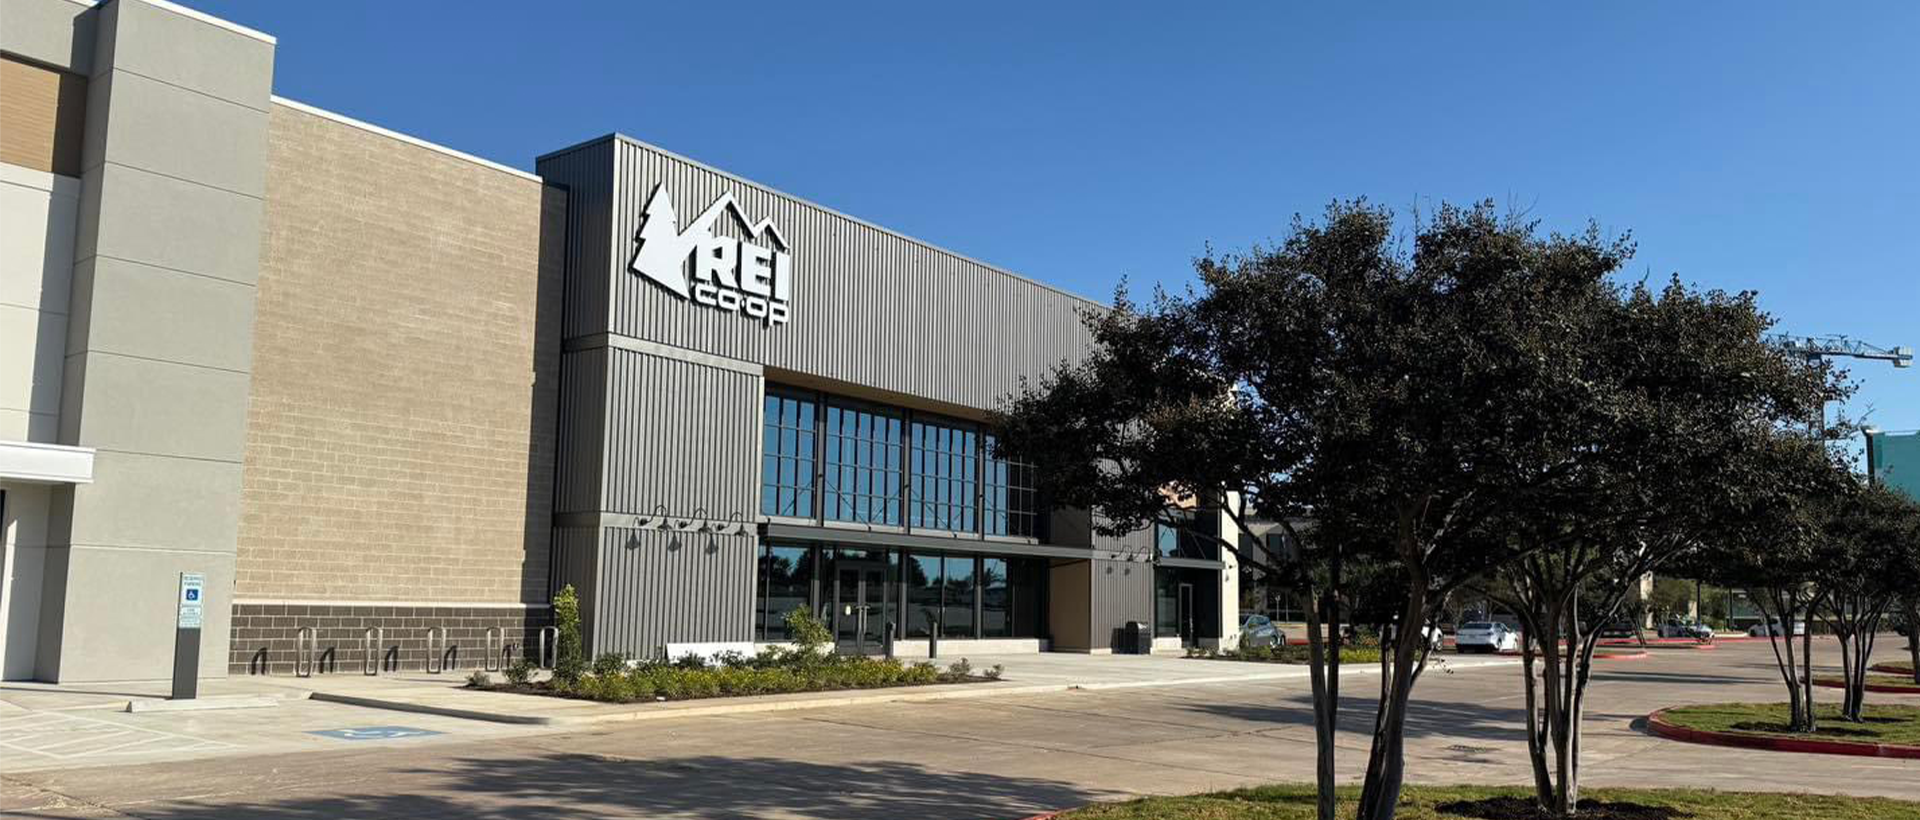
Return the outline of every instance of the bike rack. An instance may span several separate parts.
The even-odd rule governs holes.
[[[318,664],[315,655],[317,648],[317,639],[313,626],[302,626],[296,631],[295,646],[294,669],[296,676],[304,678],[312,677]],[[302,666],[303,658],[306,663]]]
[[[539,651],[536,660],[536,665],[540,668],[550,670],[554,669],[557,664],[558,641],[559,633],[557,626],[549,626],[541,627],[539,634]]]
[[[447,638],[446,628],[442,625],[427,628],[426,641],[427,656],[425,660],[425,671],[430,674],[439,674],[445,671],[445,657]],[[437,655],[434,650],[436,633],[438,635],[440,651]]]
[[[500,671],[504,665],[504,654],[505,644],[503,630],[497,626],[486,628],[483,637],[484,654],[482,660],[482,667],[484,671]]]
[[[376,676],[380,673],[381,659],[379,655],[381,648],[384,644],[384,628],[377,626],[368,626],[363,635],[363,674],[367,676]]]

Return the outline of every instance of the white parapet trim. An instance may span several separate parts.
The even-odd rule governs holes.
[[[0,480],[55,484],[90,484],[93,480],[94,449],[90,448],[30,442],[0,441]]]

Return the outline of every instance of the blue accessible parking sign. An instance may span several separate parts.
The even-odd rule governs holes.
[[[356,741],[373,740],[384,740],[437,735],[442,732],[401,726],[375,726],[311,731],[307,733],[339,739]]]

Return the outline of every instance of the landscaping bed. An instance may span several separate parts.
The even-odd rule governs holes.
[[[673,660],[634,660],[617,653],[603,653],[589,665],[583,659],[577,593],[570,584],[554,596],[554,615],[559,634],[554,672],[548,680],[534,680],[536,666],[527,658],[504,671],[504,682],[481,670],[468,676],[468,689],[623,703],[984,682],[998,680],[1002,670],[999,664],[977,673],[965,657],[943,669],[928,661],[908,663],[895,659],[837,655],[829,651],[833,635],[821,621],[802,608],[785,613],[782,620],[795,640],[792,646],[770,646],[753,655],[726,652],[712,658],[692,655]]]
[[[675,662],[646,662],[635,664],[620,656],[603,656],[592,669],[575,677],[558,675],[547,681],[534,681],[521,670],[510,670],[506,681],[497,683],[484,673],[476,673],[469,681],[469,689],[581,699],[615,703],[682,700],[791,693],[986,682],[999,679],[999,666],[976,672],[964,658],[943,669],[930,662],[907,663],[894,659],[836,655],[777,648],[752,656],[729,656],[710,663],[696,657]]]
[[[1866,683],[1866,691],[1895,694],[1920,694],[1920,684],[1916,684],[1912,678],[1907,676],[1879,675],[1868,675]],[[1831,688],[1844,688],[1844,681],[1839,678],[1815,678],[1814,683],[1819,686]]]
[[[1765,794],[1695,790],[1593,789],[1583,789],[1579,817],[1594,820],[1677,820],[1681,818],[1721,820],[1920,820],[1920,804],[1886,799],[1790,794]],[[1184,797],[1159,797],[1095,805],[1058,814],[1060,820],[1314,820],[1317,795],[1311,786],[1274,786]],[[1530,791],[1508,787],[1445,787],[1407,786],[1397,816],[1401,820],[1439,820],[1443,818],[1485,818],[1489,820],[1529,820],[1539,817]],[[1358,788],[1342,789],[1341,816],[1351,816],[1358,797]]]
[[[1837,707],[1829,704],[1818,706],[1818,729],[1812,733],[1788,732],[1788,705],[1735,703],[1679,707],[1658,711],[1649,717],[1649,729],[1658,735],[1683,741],[1774,750],[1890,757],[1920,758],[1920,707],[1900,705],[1867,704],[1860,724],[1840,720]]]

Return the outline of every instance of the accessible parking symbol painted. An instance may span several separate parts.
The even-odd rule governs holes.
[[[310,734],[351,741],[386,740],[437,735],[443,732],[400,726],[374,726],[310,731]]]

